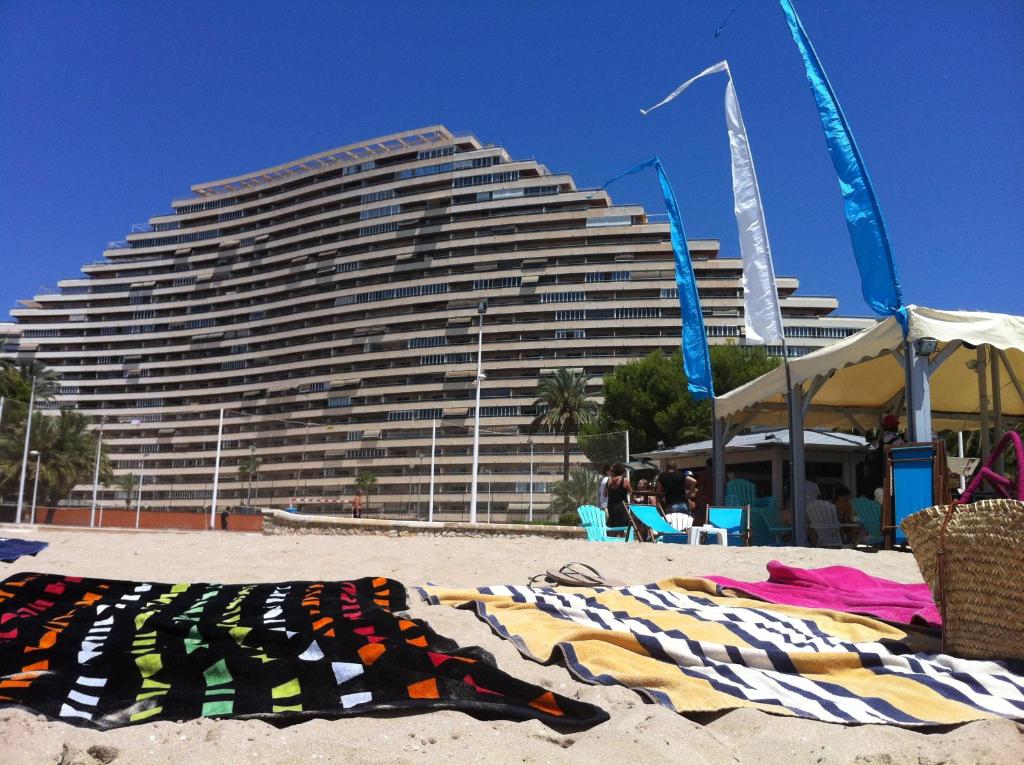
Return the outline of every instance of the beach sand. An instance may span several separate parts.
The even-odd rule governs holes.
[[[612,719],[588,731],[563,735],[537,722],[480,721],[458,712],[316,720],[280,729],[261,721],[197,720],[181,723],[152,723],[105,732],[77,728],[18,710],[0,708],[0,763],[20,763],[272,763],[489,762],[512,763],[699,763],[815,764],[830,763],[939,765],[1024,762],[1024,727],[1008,720],[991,720],[924,732],[881,726],[843,726],[737,710],[694,721],[646,701],[625,688],[588,686],[575,681],[561,665],[544,666],[525,659],[467,610],[427,606],[411,593],[411,614],[428,620],[436,631],[465,645],[480,645],[495,655],[501,669],[529,681],[606,708]],[[15,529],[0,526],[0,535],[47,540],[51,546],[37,557],[0,565],[0,577],[24,570],[121,579],[236,583],[312,579],[342,579],[373,575],[393,577],[410,587],[428,582],[443,586],[525,584],[529,576],[571,561],[587,561],[608,576],[635,583],[675,576],[721,574],[740,579],[765,579],[765,563],[774,558],[795,566],[852,565],[878,576],[901,581],[921,581],[912,555],[893,552],[867,553],[807,549],[690,547],[671,545],[617,545],[558,540],[303,535],[287,536],[190,532],[105,532]]]

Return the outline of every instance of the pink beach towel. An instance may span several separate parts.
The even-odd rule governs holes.
[[[838,566],[809,569],[791,567],[775,560],[767,564],[769,579],[765,582],[743,582],[720,576],[704,577],[724,587],[739,591],[748,596],[774,603],[828,609],[873,616],[893,623],[937,627],[941,626],[941,618],[927,583],[909,584],[878,578],[852,567]]]

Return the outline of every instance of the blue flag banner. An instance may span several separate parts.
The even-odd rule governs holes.
[[[651,167],[656,169],[661,186],[670,222],[671,240],[675,258],[675,273],[682,320],[682,347],[683,365],[688,383],[688,390],[694,399],[714,399],[714,392],[711,367],[707,341],[698,294],[686,237],[674,192],[659,159],[655,157],[608,181],[604,187],[626,176],[638,173]]]
[[[884,221],[867,172],[851,131],[825,72],[790,0],[780,0],[793,37],[802,56],[825,134],[827,147],[838,176],[844,203],[846,220],[861,279],[863,297],[875,313],[884,316],[895,315],[906,333],[908,329],[908,320],[898,273],[892,255]]]

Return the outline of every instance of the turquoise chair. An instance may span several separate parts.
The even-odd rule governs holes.
[[[598,542],[620,542],[633,541],[633,527],[607,527],[605,511],[593,505],[586,505],[578,508],[577,510],[589,541]],[[628,532],[623,536],[608,536],[609,531]]]
[[[752,507],[750,516],[751,538],[751,544],[757,546],[781,546],[785,545],[784,537],[792,532],[788,526],[776,526],[766,510],[759,507]]]
[[[727,533],[727,541],[729,546],[741,546],[747,544],[749,515],[747,508],[739,507],[708,507],[708,524],[717,528],[725,529]]]
[[[755,497],[750,504],[754,508],[758,508],[767,511],[765,514],[767,519],[774,521],[778,521],[778,504],[775,496],[768,496],[764,497]]]
[[[636,522],[645,526],[655,533],[655,542],[687,544],[688,540],[688,534],[677,530],[662,517],[656,506],[650,505],[643,505],[627,504],[627,509]]]
[[[740,507],[753,505],[756,498],[756,487],[752,482],[744,479],[732,479],[727,482],[725,489],[725,504],[731,507]]]
[[[859,522],[867,532],[867,543],[876,546],[881,546],[884,542],[881,519],[882,507],[876,502],[866,497],[857,497],[851,501]]]

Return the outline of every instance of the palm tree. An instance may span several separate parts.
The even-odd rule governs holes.
[[[254,444],[249,446],[249,456],[239,462],[238,471],[240,476],[248,477],[248,484],[246,498],[246,506],[250,506],[250,500],[252,492],[253,482],[258,477],[263,460],[262,458],[255,455],[256,448]]]
[[[113,480],[113,484],[124,492],[125,498],[126,509],[130,509],[133,496],[139,484],[139,480],[138,476],[132,473],[117,475]]]
[[[88,429],[88,418],[75,410],[62,410],[58,416],[49,416],[39,412],[33,413],[30,447],[42,454],[39,484],[39,493],[43,503],[53,507],[68,496],[76,484],[91,483],[93,476],[97,434]],[[0,435],[0,494],[16,490],[22,459],[26,422],[23,413],[19,422],[15,422]],[[111,474],[109,460],[101,452],[100,473],[101,482],[106,483]]]
[[[27,404],[30,398],[33,378],[36,382],[35,397],[37,401],[49,403],[57,392],[59,387],[59,382],[56,374],[37,361],[16,363],[8,359],[0,359],[0,396],[19,401]]]
[[[562,516],[566,516],[564,525],[578,525],[579,519],[575,512],[581,505],[594,504],[598,488],[598,475],[589,469],[583,468],[576,468],[571,471],[568,479],[555,483],[551,488],[552,497],[549,508],[551,512],[558,515],[562,524]]]
[[[533,433],[541,426],[555,433],[563,434],[564,439],[563,480],[569,480],[570,435],[578,432],[581,426],[591,422],[597,417],[598,403],[586,393],[588,377],[581,372],[559,367],[553,374],[541,378],[538,383],[538,396],[534,403],[540,412],[531,423]]]
[[[377,478],[375,474],[368,470],[361,470],[358,474],[354,482],[355,488],[362,489],[366,497],[366,502],[363,510],[368,509],[370,491],[377,483]]]

